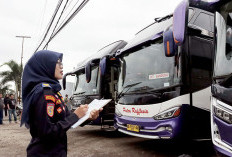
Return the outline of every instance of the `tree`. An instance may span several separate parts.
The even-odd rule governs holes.
[[[3,85],[4,85],[9,82],[13,82],[15,83],[16,91],[16,99],[17,97],[16,101],[19,98],[21,98],[21,83],[22,73],[23,69],[21,65],[17,63],[13,60],[12,60],[8,62],[7,62],[0,66],[0,67],[4,65],[8,66],[11,69],[9,70],[8,70],[0,72],[0,77],[2,77],[2,80],[1,81]]]
[[[1,82],[0,85],[0,93],[4,95],[11,93],[14,93],[15,91],[11,89],[10,88],[11,85],[3,85]]]

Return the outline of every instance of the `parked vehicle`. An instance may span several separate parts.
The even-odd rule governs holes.
[[[71,102],[74,110],[81,104],[89,104],[92,100],[97,99],[113,99],[110,103],[104,107],[104,110],[100,114],[99,118],[91,123],[94,125],[101,125],[102,127],[106,127],[113,126],[114,122],[115,102],[115,91],[114,89],[116,85],[118,76],[119,62],[114,56],[116,51],[124,47],[127,43],[122,40],[110,44],[106,46],[101,49],[95,54],[89,58],[82,62],[78,64],[77,68],[73,71],[65,75],[63,82],[63,86],[65,87],[66,77],[68,75],[75,75],[76,79],[75,85]]]
[[[194,2],[182,1],[175,10],[173,15],[169,15],[161,18],[156,18],[154,22],[136,34],[136,36],[115,56],[120,58],[121,68],[119,76],[115,115],[115,128],[121,132],[129,135],[153,139],[173,139],[181,137],[194,139],[205,138],[210,139],[210,86],[212,82],[213,34],[214,17],[212,11],[208,7],[206,2],[202,3]]]
[[[215,54],[213,74],[213,78],[211,106],[211,122],[212,140],[216,150],[218,152],[228,156],[232,156],[232,134],[231,136],[232,128],[232,101],[231,97],[232,93],[232,68],[229,66],[232,66],[232,58],[231,60],[232,54],[232,1],[226,1],[222,0],[213,4],[217,10],[215,14],[215,33],[216,31],[215,38]]]

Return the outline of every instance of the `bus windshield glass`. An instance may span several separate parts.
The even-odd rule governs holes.
[[[223,77],[231,74],[232,72],[232,26],[232,2],[230,2],[223,6],[222,5],[221,10],[219,14],[217,11],[216,16],[216,27],[217,31],[216,38],[216,51],[214,71],[214,76],[217,77]]]
[[[99,84],[98,73],[98,66],[97,68],[96,66],[92,68],[91,75],[91,80],[88,84],[86,81],[86,77],[84,72],[83,71],[81,72],[76,72],[76,79],[75,90],[74,95],[94,95],[99,94],[99,87],[98,82]]]
[[[151,91],[166,88],[170,86],[176,85],[180,83],[180,56],[178,55],[171,57],[166,57],[164,51],[163,40],[159,39],[154,42],[149,44],[150,45],[142,46],[141,48],[131,52],[127,53],[122,57],[121,62],[121,68],[118,85],[118,92],[121,92],[125,94],[125,90],[128,93],[141,93],[144,91]]]

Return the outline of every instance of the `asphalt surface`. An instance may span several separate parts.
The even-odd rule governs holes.
[[[101,130],[99,126],[86,126],[84,127],[79,127],[75,129],[71,129],[67,132],[68,136],[68,157],[109,157],[107,156],[114,157],[122,156],[131,157],[193,157],[216,157],[212,144],[210,140],[206,141],[177,142],[175,141],[153,140],[136,137],[129,136],[116,131],[109,131]],[[0,125],[0,157],[20,157],[26,156],[26,148],[31,138],[28,130],[24,127],[20,127],[18,123],[12,122],[10,125],[5,117],[4,125]]]

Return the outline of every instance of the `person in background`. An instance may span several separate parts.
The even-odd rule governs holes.
[[[4,98],[4,102],[5,108],[4,106],[5,113],[5,117],[7,117],[7,114],[8,110],[7,103],[9,99],[9,95],[7,93]]]
[[[4,103],[1,92],[0,95],[0,125],[3,124],[3,115]]]
[[[7,104],[9,116],[9,123],[11,123],[11,118],[13,113],[15,123],[17,123],[16,108],[16,101],[14,97],[14,94],[10,94],[10,99],[8,99]]]
[[[68,97],[68,93],[67,95],[66,93],[64,101],[67,106],[70,112],[72,109],[72,107],[70,101]]]
[[[68,98],[68,94],[66,94],[65,97],[64,102],[67,104],[69,102]]]
[[[59,91],[62,89],[58,80],[62,79],[63,75],[63,69],[62,58],[63,54],[47,50],[43,50],[35,53],[29,60],[26,64],[24,70],[22,80],[22,91],[23,109],[21,122],[21,126],[25,124],[26,127],[30,129],[30,133],[32,138],[27,148],[27,157],[67,157],[67,130],[81,118],[85,115],[88,109],[88,105],[82,105],[78,108],[72,113],[70,113],[65,104],[62,96]],[[90,113],[89,120],[95,120],[99,115],[100,110],[94,110]]]

